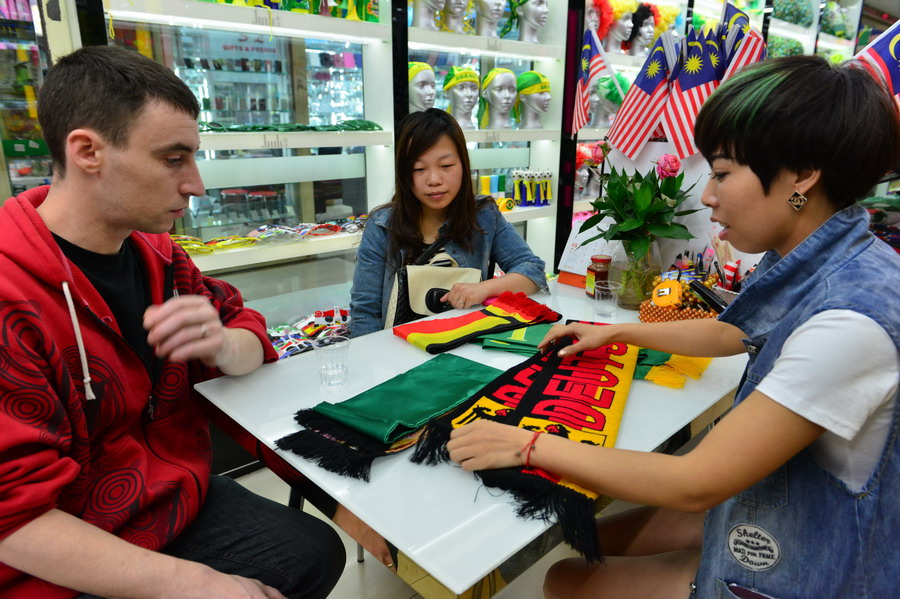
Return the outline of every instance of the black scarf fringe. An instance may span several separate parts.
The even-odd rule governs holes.
[[[435,465],[448,462],[450,457],[445,446],[449,440],[452,429],[451,421],[468,407],[463,408],[457,408],[447,415],[432,420],[426,424],[413,450],[410,460],[414,463],[420,464]]]
[[[507,490],[514,498],[517,505],[516,512],[518,516],[554,522],[560,526],[565,541],[589,561],[604,562],[597,533],[595,517],[595,500],[572,489],[561,486],[538,475],[523,472],[520,468],[507,468],[503,469],[479,471],[478,476],[486,486]]]
[[[332,472],[368,482],[372,464],[375,458],[384,456],[390,445],[373,439],[351,428],[319,414],[310,408],[295,413],[295,420],[305,428],[275,441],[279,449],[291,451],[314,462],[321,467]],[[329,431],[326,436],[325,430]]]

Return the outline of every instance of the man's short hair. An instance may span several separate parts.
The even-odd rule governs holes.
[[[169,69],[133,51],[113,46],[90,46],[78,50],[61,58],[48,72],[38,96],[39,121],[57,173],[64,177],[66,164],[65,153],[66,138],[71,131],[80,128],[93,129],[116,148],[126,146],[131,126],[141,113],[148,102],[155,100],[163,102],[197,119],[199,112],[199,104],[190,89]]]
[[[806,169],[822,169],[821,180],[825,194],[838,209],[845,208],[867,193],[900,157],[900,123],[896,107],[888,94],[870,74],[851,61],[839,67],[817,56],[793,56],[767,60],[745,68],[718,88],[703,105],[695,124],[695,142],[706,158],[720,154],[750,168],[760,180],[766,194],[773,180],[784,170],[799,172]]]

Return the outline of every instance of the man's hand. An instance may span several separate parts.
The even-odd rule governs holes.
[[[149,306],[144,315],[143,325],[148,331],[148,342],[158,357],[177,362],[185,362],[192,359],[200,359],[206,366],[215,367],[227,361],[229,355],[234,352],[233,343],[229,338],[217,312],[207,297],[195,295],[187,295],[171,298],[162,304]]]

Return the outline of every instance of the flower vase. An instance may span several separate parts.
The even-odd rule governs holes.
[[[657,241],[652,241],[647,252],[642,256],[636,257],[629,241],[622,241],[613,254],[609,272],[609,279],[621,283],[622,287],[618,299],[618,305],[623,308],[633,310],[638,310],[641,303],[650,297],[655,277],[661,274],[662,268]]]

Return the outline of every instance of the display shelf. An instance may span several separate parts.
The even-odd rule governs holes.
[[[200,135],[201,150],[245,150],[268,149],[294,149],[318,147],[336,147],[393,145],[393,134],[388,131],[340,131],[318,132],[310,131],[308,132],[270,133],[228,133],[204,133]]]
[[[565,56],[565,47],[546,44],[537,44],[519,41],[448,32],[432,31],[411,27],[408,31],[408,44],[410,49],[417,50],[432,50],[440,52],[474,55],[499,56],[535,60],[541,58],[564,60]]]
[[[812,54],[814,50],[816,35],[815,25],[809,28],[772,17],[768,32],[769,36],[777,36],[794,39],[800,42],[803,46],[804,50],[804,54]]]
[[[576,200],[573,205],[573,212],[576,213],[581,212],[594,211],[593,207],[590,201],[586,200]]]
[[[531,161],[531,152],[529,148],[481,148],[469,150],[469,155],[471,168],[476,170],[481,169],[526,168],[530,167]]]
[[[817,42],[817,49],[821,48],[831,51],[835,51],[843,53],[849,58],[852,55],[855,44],[854,40],[849,40],[826,33],[820,31]]]
[[[237,31],[287,37],[323,39],[355,43],[365,43],[379,41],[388,42],[391,38],[390,26],[384,24],[356,21],[283,11],[190,0],[110,0],[106,12],[112,16],[113,24],[118,20],[231,31]]]
[[[514,142],[528,142],[538,140],[555,140],[559,139],[562,133],[559,129],[497,129],[493,130],[465,130],[464,133],[467,143],[491,143]]]
[[[642,67],[647,58],[646,56],[632,56],[624,54],[611,52],[606,54],[606,57],[611,65],[616,69],[622,69],[636,71]]]
[[[604,139],[610,128],[605,127],[603,128],[583,128],[578,132],[577,137],[579,142],[595,141]]]
[[[517,207],[511,211],[502,213],[509,223],[516,223],[528,221],[536,219],[555,216],[556,212],[556,204],[551,204],[547,206],[533,207]]]
[[[50,185],[52,177],[50,176],[12,176],[10,179],[10,183],[14,186],[23,186],[28,189],[43,185]]]
[[[365,177],[366,172],[365,155],[361,154],[345,154],[260,158],[208,160],[198,162],[198,167],[207,189],[213,189],[233,187],[250,187],[267,185]]]
[[[300,241],[257,245],[227,250],[218,250],[209,254],[191,254],[192,260],[203,273],[208,275],[257,267],[295,260],[299,258],[331,252],[352,250],[360,243],[362,233],[340,233],[319,237],[307,237]]]

